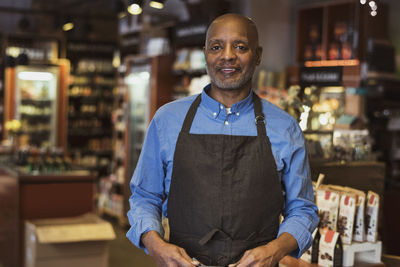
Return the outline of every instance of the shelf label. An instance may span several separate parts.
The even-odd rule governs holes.
[[[332,67],[301,67],[299,74],[299,82],[301,86],[308,86],[312,85],[323,86],[338,86],[342,85],[343,70],[343,66],[336,66]]]
[[[198,23],[192,23],[188,24],[188,23],[177,25],[175,29],[174,35],[175,43],[179,45],[203,45],[205,40],[206,30],[207,32],[208,24],[205,22],[200,22]]]

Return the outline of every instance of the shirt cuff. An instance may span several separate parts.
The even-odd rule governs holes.
[[[137,247],[144,250],[148,255],[148,252],[144,245],[141,241],[141,236],[146,233],[153,230],[159,233],[162,238],[164,237],[164,230],[162,226],[161,222],[160,222],[156,220],[145,220],[141,219],[141,220],[133,224],[131,224],[131,228],[127,231],[126,237]]]
[[[282,233],[286,232],[293,236],[296,240],[298,245],[297,249],[290,253],[290,256],[297,258],[300,258],[305,251],[312,245],[313,240],[312,235],[309,230],[308,227],[304,226],[300,220],[296,220],[295,218],[291,218],[291,222],[287,223],[283,222],[280,226],[279,231],[277,236],[279,237]]]

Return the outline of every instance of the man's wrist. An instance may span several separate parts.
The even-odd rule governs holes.
[[[141,237],[141,241],[146,248],[149,251],[150,255],[152,251],[158,247],[164,244],[165,242],[157,231],[151,230],[151,231],[144,233]]]
[[[275,254],[279,260],[298,248],[298,245],[296,240],[293,236],[288,233],[284,232],[278,238],[273,241],[272,242],[275,248]]]

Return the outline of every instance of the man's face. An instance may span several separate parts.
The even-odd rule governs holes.
[[[213,85],[222,90],[238,90],[250,87],[255,68],[260,63],[262,48],[258,47],[258,43],[256,33],[251,27],[248,22],[236,19],[228,18],[212,24],[208,32],[206,43],[204,51],[206,61],[207,71],[211,79]]]

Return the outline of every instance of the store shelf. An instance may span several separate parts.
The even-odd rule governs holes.
[[[80,128],[81,129],[68,129],[68,135],[72,136],[86,136],[84,137],[93,136],[107,136],[111,135],[111,129],[105,129],[101,128],[97,129],[91,128],[84,129]]]
[[[90,155],[107,156],[112,156],[113,152],[113,150],[96,150],[82,149],[76,150],[72,149],[71,148],[70,153],[80,153],[82,155]]]
[[[94,118],[94,117],[100,119],[109,119],[111,115],[111,113],[102,114],[96,113],[78,113],[74,114],[68,114],[68,118],[74,119],[83,118],[85,119]]]

